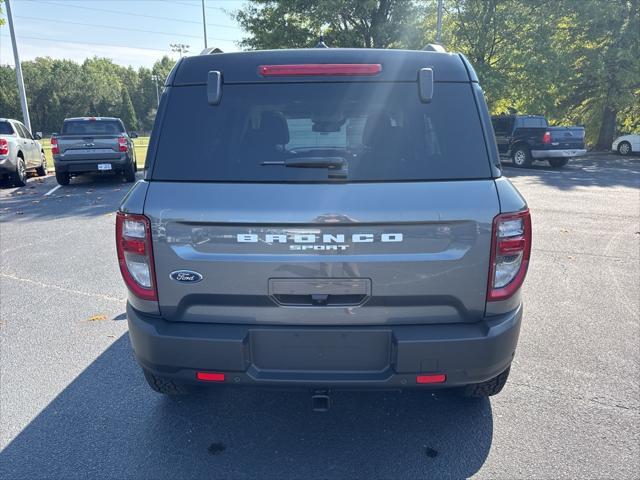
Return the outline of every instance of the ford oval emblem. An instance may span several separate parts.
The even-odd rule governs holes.
[[[196,283],[202,280],[203,276],[199,273],[194,271],[186,270],[179,270],[170,273],[170,277],[174,280],[183,283]]]

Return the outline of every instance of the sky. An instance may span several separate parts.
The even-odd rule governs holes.
[[[188,44],[190,54],[198,54],[204,47],[201,0],[10,0],[21,62],[41,56],[79,61],[95,56],[111,58],[117,64],[136,67],[150,66],[164,55],[177,58],[179,54],[171,52],[170,43]],[[221,48],[224,52],[240,50],[237,43],[245,34],[229,14],[243,6],[244,0],[205,0],[208,46]],[[9,28],[7,23],[0,28],[0,65],[14,64]],[[6,5],[2,5],[3,16],[6,21]]]

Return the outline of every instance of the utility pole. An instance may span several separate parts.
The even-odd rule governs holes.
[[[438,0],[437,9],[437,15],[436,38],[436,43],[441,44],[442,40],[441,38],[442,36],[442,29],[443,7],[443,0]]]
[[[10,0],[6,0],[7,14],[13,50],[17,82],[23,116],[23,123],[31,133],[31,127],[27,101],[23,78],[16,40],[15,32]]]
[[[160,79],[158,75],[154,74],[151,77],[151,78],[155,83],[157,100],[157,104],[159,107],[159,100],[160,102],[159,95],[159,91],[158,82]]]
[[[206,50],[208,48],[207,39],[206,17],[205,8],[205,0],[202,0],[202,16],[203,20],[204,38],[204,46]]]

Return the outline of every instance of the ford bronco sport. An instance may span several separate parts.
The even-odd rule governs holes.
[[[197,384],[280,386],[327,390],[335,388],[453,388],[468,396],[496,395],[505,384],[516,347],[522,315],[521,288],[528,267],[531,245],[531,225],[527,203],[501,172],[491,120],[475,72],[463,55],[426,51],[321,48],[203,55],[181,59],[168,77],[147,153],[144,179],[135,184],[122,203],[115,223],[120,270],[129,291],[127,310],[130,336],[135,354],[152,389],[164,394],[184,393]]]

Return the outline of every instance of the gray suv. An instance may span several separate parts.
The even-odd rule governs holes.
[[[127,308],[130,338],[138,361],[151,388],[163,394],[185,393],[196,384],[304,387],[318,392],[338,388],[452,388],[469,397],[496,395],[505,384],[516,348],[522,316],[521,290],[531,251],[531,223],[526,201],[502,174],[492,125],[476,74],[463,55],[425,51],[321,48],[204,55],[181,59],[168,77],[147,153],[144,179],[135,184],[122,203],[116,221],[117,251],[121,272],[129,291]],[[314,397],[322,405],[326,395]]]
[[[16,186],[25,186],[29,172],[34,172],[39,176],[47,176],[47,162],[43,148],[39,141],[42,137],[38,134],[33,136],[26,126],[17,120],[0,118],[0,177],[3,181],[8,180]]]

